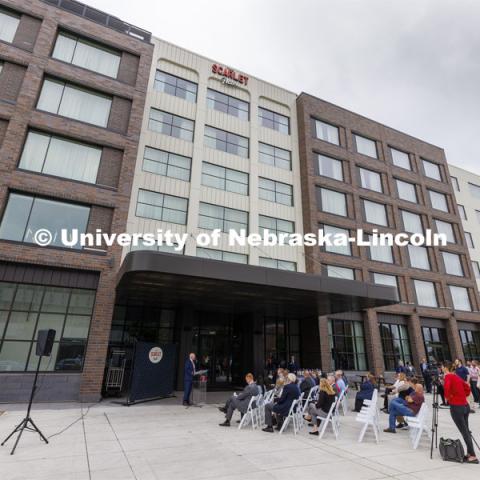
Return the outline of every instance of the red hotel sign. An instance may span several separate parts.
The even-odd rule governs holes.
[[[224,66],[217,64],[212,64],[212,73],[219,75],[224,77],[223,82],[229,84],[234,85],[238,84],[240,85],[247,86],[249,77],[239,73],[234,70]]]

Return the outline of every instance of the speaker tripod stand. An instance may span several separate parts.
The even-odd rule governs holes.
[[[2,447],[6,442],[17,433],[19,433],[15,441],[14,445],[10,454],[13,455],[19,442],[24,430],[38,433],[40,437],[45,443],[49,443],[47,439],[36,425],[32,419],[30,415],[33,401],[34,397],[37,387],[37,382],[41,363],[42,355],[40,355],[38,361],[37,367],[35,375],[27,411],[24,418],[7,437],[1,444]]]

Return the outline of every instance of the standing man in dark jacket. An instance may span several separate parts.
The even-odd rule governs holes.
[[[288,416],[293,401],[300,397],[300,390],[296,382],[296,375],[290,372],[287,377],[287,383],[283,388],[281,396],[276,404],[270,403],[265,406],[265,422],[267,426],[262,430],[266,432],[273,433],[272,420],[272,413],[274,413],[278,416],[283,418]],[[277,422],[277,430],[281,430],[281,422]]]
[[[425,357],[424,357],[420,365],[422,376],[423,377],[427,393],[431,393],[432,389],[432,384],[431,367],[429,363],[427,361]]]
[[[196,370],[196,357],[195,353],[190,353],[188,358],[186,359],[184,367],[184,388],[183,405],[187,406],[191,405],[190,398],[192,390],[193,382],[193,378],[195,374]]]

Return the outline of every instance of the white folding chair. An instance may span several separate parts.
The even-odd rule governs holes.
[[[343,393],[341,400],[340,407],[341,405],[343,415],[345,416],[348,411],[348,393],[349,387],[347,386],[345,390],[341,393]]]
[[[412,443],[413,449],[417,449],[423,433],[425,433],[431,439],[431,432],[427,424],[427,422],[429,415],[429,410],[427,404],[423,403],[416,417],[405,417],[408,423],[410,436]]]
[[[311,403],[314,399],[318,391],[319,387],[320,386],[315,386],[311,388],[306,399],[303,403],[302,410],[302,412],[303,416],[306,412],[308,408],[309,403]]]
[[[291,420],[293,425],[294,430],[294,434],[296,435],[298,431],[297,418],[297,405],[300,409],[300,407],[298,399],[297,399],[292,402],[292,403],[287,417],[284,419],[283,424],[279,433],[282,434],[289,424]]]
[[[251,423],[253,429],[257,428],[257,412],[255,411],[257,408],[258,395],[256,396],[252,396],[249,402],[249,404],[246,412],[243,416],[238,427],[239,430],[250,423]],[[255,404],[255,409],[254,407]]]
[[[379,435],[380,431],[379,424],[379,412],[377,404],[378,398],[378,392],[375,388],[371,400],[365,400],[364,405],[361,410],[356,417],[356,421],[363,424],[358,440],[358,442],[362,442],[365,434],[369,426],[371,426],[373,430],[375,437],[376,443],[380,442],[379,441]]]
[[[320,428],[321,427],[319,435],[319,439],[322,439],[327,427],[329,424],[332,426],[332,430],[334,434],[336,439],[338,439],[339,433],[339,412],[338,414],[339,397],[337,397],[331,406],[328,413],[326,418],[317,417],[321,422]]]

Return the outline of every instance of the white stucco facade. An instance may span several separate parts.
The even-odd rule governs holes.
[[[199,210],[201,202],[248,212],[248,229],[250,233],[259,232],[259,215],[294,222],[295,232],[303,233],[299,158],[295,94],[236,70],[237,74],[248,78],[247,85],[238,81],[226,83],[223,75],[218,75],[212,68],[213,64],[224,65],[161,40],[153,38],[155,47],[132,191],[127,228],[128,233],[152,233],[159,229],[191,234],[184,250],[184,255],[196,255],[196,235],[207,230],[199,229]],[[160,193],[189,200],[186,224],[170,223],[137,215],[137,202],[140,189]],[[144,164],[145,146],[191,158],[191,169],[189,181],[145,171]],[[215,249],[247,255],[249,264],[258,266],[260,257],[294,262],[297,271],[305,272],[303,247],[232,247],[227,244],[227,235],[223,233],[220,245]],[[202,162],[224,167],[248,174],[248,195],[236,193],[202,184]],[[156,132],[149,128],[150,112],[152,108],[194,121],[193,142],[166,134]],[[205,145],[205,125],[248,138],[249,144],[248,158],[218,150]],[[155,77],[157,69],[198,85],[196,102],[155,89]],[[249,103],[249,120],[244,120],[230,114],[215,110],[207,105],[207,88]],[[293,186],[293,206],[259,199],[259,178],[263,178]],[[291,151],[291,170],[269,165],[259,160],[259,142]],[[286,134],[260,125],[258,110],[259,106],[288,117],[290,122],[290,133]],[[127,254],[130,248],[124,248],[123,256]]]

